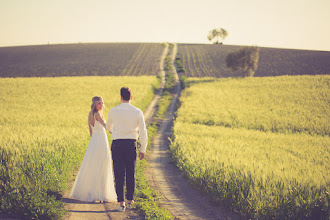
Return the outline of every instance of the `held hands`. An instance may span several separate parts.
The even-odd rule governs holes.
[[[144,159],[145,155],[145,153],[140,152],[139,155],[140,160]]]

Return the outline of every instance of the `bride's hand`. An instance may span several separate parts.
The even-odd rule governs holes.
[[[144,159],[145,155],[145,153],[140,152],[139,155],[140,160]]]

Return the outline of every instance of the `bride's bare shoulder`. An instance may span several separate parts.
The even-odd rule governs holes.
[[[90,121],[94,121],[94,116],[92,111],[90,111],[88,115],[88,120]]]
[[[98,112],[95,113],[95,118],[97,119],[101,118],[101,114]]]

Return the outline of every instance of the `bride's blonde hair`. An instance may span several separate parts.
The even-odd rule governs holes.
[[[98,110],[96,109],[96,105],[99,101],[103,101],[103,98],[100,96],[94,96],[92,99],[91,111],[92,111],[94,115]],[[103,103],[103,108],[105,108],[105,106]]]

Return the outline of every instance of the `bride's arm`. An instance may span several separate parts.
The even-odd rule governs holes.
[[[95,119],[100,122],[103,126],[105,128],[106,128],[106,124],[105,121],[101,116],[99,112],[96,112],[95,115]]]
[[[90,124],[88,122],[89,126],[90,136],[92,136],[92,129]]]
[[[93,114],[94,113],[90,112],[88,118],[88,122],[90,134],[91,137],[93,132],[92,129],[91,124],[94,124],[93,118],[94,120]]]

